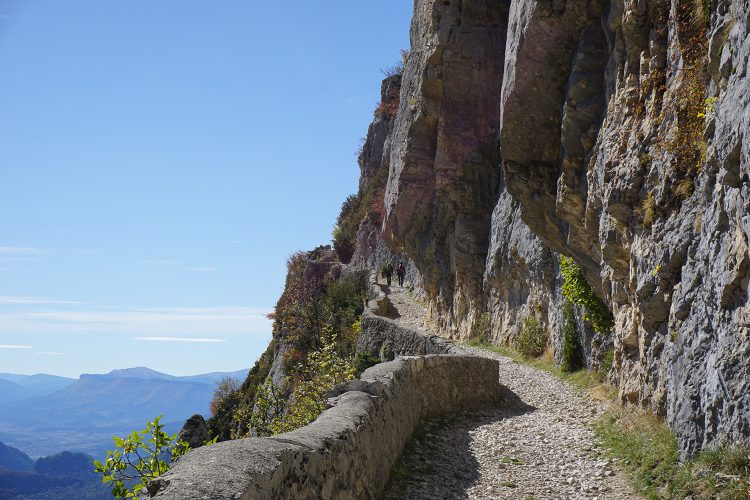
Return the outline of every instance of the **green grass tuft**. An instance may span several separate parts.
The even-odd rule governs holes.
[[[750,450],[746,447],[735,447],[721,446],[701,452],[685,464],[679,464],[676,437],[665,423],[652,414],[630,408],[616,408],[600,419],[595,426],[595,432],[611,456],[619,460],[623,467],[628,471],[635,486],[640,493],[651,499],[674,498],[712,499],[716,498],[732,500],[750,498]]]

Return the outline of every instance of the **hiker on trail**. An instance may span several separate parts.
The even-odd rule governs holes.
[[[402,260],[400,262],[397,268],[397,274],[400,288],[401,287],[403,287],[403,284],[406,270]]]
[[[383,267],[382,274],[386,279],[387,281],[387,286],[391,287],[392,274],[393,276],[394,269],[393,265],[389,262]]]

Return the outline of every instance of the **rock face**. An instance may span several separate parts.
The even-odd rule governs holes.
[[[508,3],[492,1],[452,1],[438,2],[417,0],[410,34],[412,44],[402,83],[400,105],[391,142],[390,173],[385,200],[385,236],[391,245],[403,249],[413,259],[424,280],[424,289],[430,301],[431,315],[440,330],[451,334],[466,328],[474,321],[475,311],[483,309],[482,279],[486,258],[492,208],[498,188],[499,169],[496,144],[499,119],[497,100],[502,80],[508,10]]]
[[[468,337],[482,312],[490,313],[493,340],[506,341],[515,335],[523,318],[534,314],[546,325],[559,348],[562,300],[556,253],[573,256],[589,283],[614,313],[614,367],[609,377],[618,384],[622,400],[647,407],[664,416],[676,432],[683,456],[718,441],[746,440],[750,433],[750,317],[748,235],[750,231],[750,80],[747,75],[750,46],[750,5],[738,0],[697,3],[684,0],[639,2],[564,0],[558,1],[416,0],[411,31],[411,50],[400,85],[399,107],[391,129],[371,134],[383,139],[383,147],[369,149],[388,158],[389,175],[385,193],[384,241],[412,259],[420,276],[434,327],[445,336]],[[372,236],[360,243],[380,253],[376,225],[370,225]],[[581,333],[590,363],[591,330]]]
[[[179,432],[178,437],[179,441],[184,441],[188,443],[191,450],[202,446],[210,439],[206,422],[202,415],[196,414],[188,418]]]
[[[406,281],[421,290],[421,275],[409,257],[398,247],[390,246],[384,241],[381,229],[384,209],[382,205],[385,187],[388,176],[394,122],[399,105],[402,74],[385,77],[381,85],[381,100],[363,143],[358,159],[360,170],[359,190],[360,196],[365,193],[370,193],[375,200],[373,209],[367,211],[357,230],[354,253],[349,264],[352,268],[365,270],[374,269],[381,269],[386,262],[390,262],[395,266],[402,260],[407,268]]]
[[[524,220],[551,248],[574,256],[615,313],[615,374],[623,400],[645,405],[665,416],[677,433],[682,452],[688,454],[715,441],[747,439],[750,429],[748,314],[747,190],[748,152],[748,81],[744,71],[748,53],[748,5],[721,1],[705,20],[690,11],[687,3],[611,4],[598,9],[568,1],[561,12],[537,2],[527,2],[512,13],[508,52],[502,96],[501,153],[510,191],[520,203]]]
[[[498,144],[502,111],[499,102],[503,84],[508,20],[512,10],[507,3],[486,1],[450,2],[416,1],[411,31],[412,46],[402,81],[400,105],[390,139],[390,174],[386,188],[384,234],[390,246],[403,249],[417,266],[430,310],[431,327],[450,337],[469,337],[482,311],[490,313],[492,341],[506,341],[516,335],[525,317],[534,316],[552,332],[559,330],[562,300],[557,273],[557,258],[523,222],[519,202],[509,194],[501,165]]]

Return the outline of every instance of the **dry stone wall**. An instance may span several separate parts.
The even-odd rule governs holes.
[[[360,379],[337,387],[329,401],[330,407],[312,423],[300,429],[269,438],[249,438],[219,443],[194,450],[178,460],[172,469],[149,486],[154,498],[179,500],[200,499],[354,499],[377,498],[387,483],[392,469],[421,419],[437,416],[447,412],[496,405],[500,394],[497,361],[471,356],[435,355],[422,357],[406,357],[379,364],[365,371]]]
[[[329,408],[310,424],[294,431],[267,438],[250,438],[223,442],[193,450],[178,460],[170,471],[149,485],[149,492],[141,497],[178,500],[203,499],[355,499],[378,498],[388,481],[391,471],[421,420],[450,412],[494,406],[499,403],[501,395],[497,361],[473,356],[443,339],[397,325],[390,319],[379,315],[388,313],[388,300],[380,287],[376,286],[373,273],[369,300],[363,318],[359,352],[387,352],[390,360],[367,369],[359,379],[339,385],[330,393]],[[393,358],[394,354],[431,354]]]

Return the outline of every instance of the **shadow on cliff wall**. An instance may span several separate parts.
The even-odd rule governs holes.
[[[391,481],[383,497],[388,500],[405,499],[468,498],[468,490],[478,482],[480,466],[471,451],[472,431],[480,427],[508,418],[518,416],[535,411],[536,407],[524,403],[516,394],[506,387],[501,385],[501,403],[497,407],[476,411],[457,413],[429,420],[423,423],[407,446],[401,460],[394,471]]]

